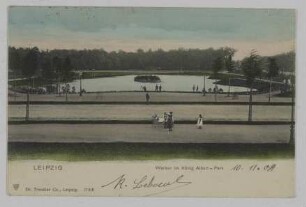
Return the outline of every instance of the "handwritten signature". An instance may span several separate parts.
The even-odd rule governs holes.
[[[144,196],[149,196],[159,194],[173,190],[185,186],[189,185],[193,182],[184,180],[184,175],[181,175],[172,179],[165,181],[158,181],[156,177],[154,175],[152,176],[145,175],[140,178],[133,179],[132,178],[133,182],[129,182],[128,176],[125,174],[121,175],[110,182],[106,184],[101,186],[103,188],[109,187],[109,188],[122,190],[120,189],[129,189],[133,190],[142,189],[154,189],[154,192],[151,193]]]

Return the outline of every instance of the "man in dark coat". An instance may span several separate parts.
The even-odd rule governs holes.
[[[146,95],[146,101],[147,105],[150,100],[150,96],[147,92]]]

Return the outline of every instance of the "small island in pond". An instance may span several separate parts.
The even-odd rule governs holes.
[[[135,82],[150,83],[160,83],[161,81],[159,77],[154,75],[139,75],[135,77],[134,80]]]

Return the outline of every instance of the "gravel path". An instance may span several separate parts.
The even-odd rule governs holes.
[[[77,94],[68,94],[68,101],[83,101],[116,102],[145,102],[145,92],[107,92],[105,93],[88,93],[81,96]],[[208,94],[204,96],[200,93],[178,93],[160,92],[162,93],[154,92],[149,92],[151,98],[150,101],[153,102],[201,102],[205,101],[210,102],[216,101],[215,100],[214,94]],[[58,96],[54,94],[50,95],[44,95],[30,94],[30,101],[65,101],[65,95]],[[250,99],[248,95],[239,95],[237,100],[232,98],[233,97],[228,97],[227,94],[217,94],[217,101],[222,102],[246,102]],[[268,102],[268,94],[253,95],[253,102]],[[17,94],[17,97],[10,96],[8,99],[10,101],[26,101],[26,94]],[[271,102],[291,102],[291,98],[284,98],[272,96]]]
[[[162,116],[164,112],[173,112],[175,120],[196,120],[199,114],[204,115],[204,120],[235,120],[246,121],[248,116],[248,106],[220,105],[109,105],[105,105],[30,105],[30,117],[34,119],[85,119],[128,120],[151,119],[152,115],[155,114]],[[253,120],[258,121],[289,121],[291,117],[291,106],[253,106]],[[25,117],[25,105],[8,105],[8,118],[20,118]]]
[[[202,129],[197,129],[195,125],[176,124],[172,132],[168,133],[168,131],[162,127],[156,127],[156,128],[149,124],[124,124],[118,124],[114,125],[104,124],[35,124],[31,125],[8,125],[8,141],[31,142],[142,142],[173,143],[286,143],[289,141],[290,131],[290,125],[204,125]]]

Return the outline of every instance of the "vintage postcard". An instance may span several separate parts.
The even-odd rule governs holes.
[[[9,6],[8,11],[8,84],[8,148],[7,193],[12,196],[36,196],[169,197],[293,198],[295,194],[295,103],[296,10],[290,9],[151,7]]]

